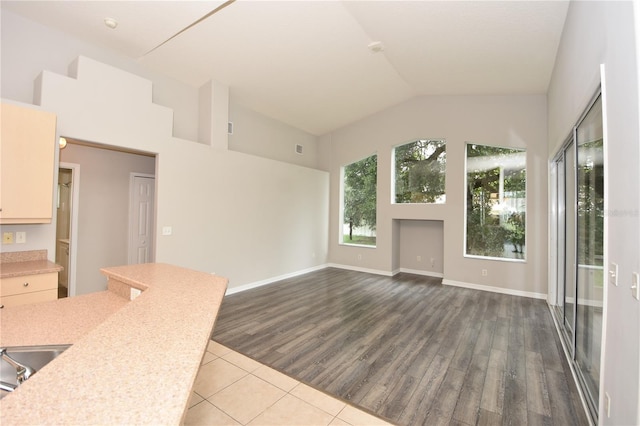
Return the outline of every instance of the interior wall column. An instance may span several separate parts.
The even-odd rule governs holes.
[[[214,80],[210,80],[199,88],[199,119],[198,138],[200,143],[206,144],[216,148],[227,150],[228,146],[229,99],[229,90],[228,86]]]

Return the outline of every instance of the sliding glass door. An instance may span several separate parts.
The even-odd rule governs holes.
[[[604,175],[602,114],[601,99],[598,95],[575,127],[571,135],[552,163],[552,210],[554,214],[552,230],[555,234],[553,240],[557,243],[551,248],[556,261],[556,300],[552,302],[557,320],[560,325],[565,343],[593,417],[597,423],[598,409],[604,275],[603,271],[604,253]]]
[[[600,362],[600,346],[602,331],[603,288],[604,282],[603,264],[604,192],[603,136],[601,103],[599,97],[597,101],[592,107],[577,128],[576,136],[577,142],[577,243],[577,281],[576,332],[576,362],[588,393],[597,399],[599,388]]]

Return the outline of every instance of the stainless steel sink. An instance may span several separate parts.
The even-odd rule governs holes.
[[[10,359],[8,360],[3,357],[1,361],[0,379],[2,386],[1,398],[7,395],[10,389],[15,389],[20,383],[19,372],[14,363],[15,362],[27,367],[33,374],[43,367],[58,356],[71,345],[43,345],[41,346],[33,346],[7,347],[5,353]]]

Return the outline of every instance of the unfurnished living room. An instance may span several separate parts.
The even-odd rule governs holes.
[[[640,419],[640,0],[382,1],[231,0],[225,1],[1,1],[2,193],[2,299],[0,347],[68,342],[59,356],[30,377],[25,368],[13,384],[5,384],[4,366],[11,353],[3,350],[2,424],[20,424],[25,409],[34,423],[119,424],[160,423],[170,424],[635,425]],[[11,306],[36,285],[22,280],[8,291],[12,271],[34,253],[57,273],[46,302]],[[46,162],[32,148],[16,149],[13,124],[34,114],[51,120]],[[27,204],[24,192],[44,169],[46,217],[15,216],[10,203]],[[93,365],[70,384],[60,381],[70,365]]]

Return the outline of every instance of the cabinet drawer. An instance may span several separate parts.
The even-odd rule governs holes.
[[[28,293],[0,297],[0,306],[5,307],[22,305],[42,302],[56,300],[58,290],[57,289],[53,289]]]
[[[0,280],[0,297],[8,296],[41,291],[46,290],[57,290],[57,272],[52,273],[38,274],[4,278]]]

